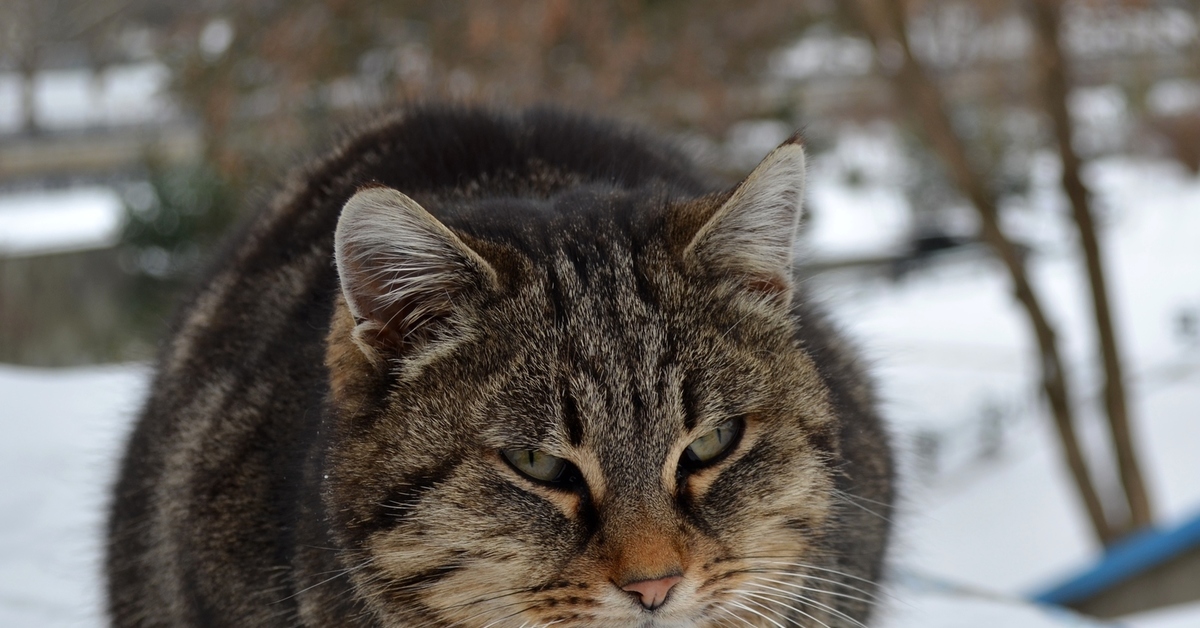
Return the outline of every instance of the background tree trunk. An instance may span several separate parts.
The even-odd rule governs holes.
[[[22,132],[29,134],[36,134],[40,129],[36,109],[36,69],[22,67],[20,72],[21,108],[21,119],[20,128]]]
[[[1097,538],[1106,545],[1116,539],[1116,534],[1109,522],[1102,502],[1093,482],[1075,430],[1068,383],[1057,345],[1056,335],[1029,280],[1022,255],[1000,229],[997,203],[981,177],[970,165],[965,147],[952,126],[941,92],[912,54],[905,29],[905,8],[902,0],[855,0],[856,18],[870,38],[885,73],[959,189],[976,209],[981,219],[982,237],[1004,264],[1013,283],[1015,295],[1027,314],[1039,348],[1043,388],[1046,394],[1067,462]]]
[[[1104,370],[1104,403],[1123,488],[1127,499],[1130,517],[1127,525],[1116,531],[1122,534],[1152,524],[1152,513],[1149,498],[1138,463],[1131,433],[1120,356],[1113,326],[1104,270],[1087,189],[1080,175],[1081,162],[1074,148],[1071,121],[1067,105],[1069,85],[1066,73],[1066,60],[1060,44],[1061,7],[1059,0],[1028,0],[1036,37],[1038,57],[1033,65],[1040,70],[1040,85],[1045,108],[1051,120],[1062,166],[1062,186],[1070,202],[1074,221],[1078,228],[1085,259]]]

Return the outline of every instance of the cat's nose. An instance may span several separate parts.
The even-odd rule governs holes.
[[[638,594],[643,607],[649,610],[653,610],[663,605],[672,587],[682,580],[681,576],[673,575],[655,579],[643,580],[627,584],[621,587],[625,591]]]

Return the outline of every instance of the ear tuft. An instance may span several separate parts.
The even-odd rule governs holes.
[[[374,360],[379,353],[404,352],[447,331],[446,323],[456,315],[469,294],[495,285],[495,272],[487,262],[444,225],[408,196],[387,187],[363,188],[345,203],[335,233],[335,260],[345,301],[355,320],[354,341]]]
[[[706,269],[718,271],[739,278],[747,290],[787,302],[791,300],[793,249],[803,199],[805,179],[805,154],[798,135],[794,135],[770,153],[735,190],[730,197],[695,234],[685,252]]]

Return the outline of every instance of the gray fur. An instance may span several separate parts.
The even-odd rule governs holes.
[[[647,135],[548,109],[513,115],[471,109],[415,108],[396,114],[361,133],[305,172],[233,242],[222,262],[182,312],[126,456],[110,520],[109,609],[115,626],[635,626],[650,628],[744,625],[850,626],[869,622],[887,541],[893,491],[891,458],[867,381],[837,333],[813,310],[790,276],[791,246],[802,193],[803,150],[791,139],[733,190],[715,190],[680,155]],[[713,467],[685,472],[676,463],[691,441],[733,416],[745,418],[743,439]],[[582,478],[570,486],[535,483],[501,460],[500,449],[538,449],[573,462]],[[622,584],[682,574],[663,606],[647,611]]]

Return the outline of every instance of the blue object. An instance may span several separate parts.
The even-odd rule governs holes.
[[[1059,585],[1032,596],[1033,601],[1046,604],[1065,605],[1089,598],[1158,565],[1200,546],[1200,515],[1170,530],[1151,529],[1136,533],[1112,546],[1097,564]]]

